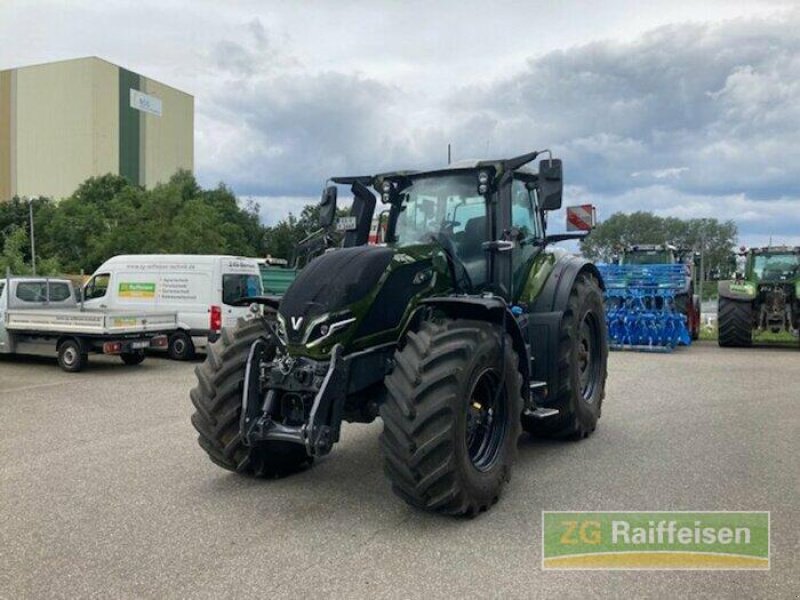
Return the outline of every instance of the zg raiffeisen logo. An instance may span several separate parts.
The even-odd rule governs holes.
[[[543,569],[652,569],[656,570],[685,569],[714,570],[749,569],[769,569],[770,521],[768,512],[577,512],[543,511],[542,565]]]

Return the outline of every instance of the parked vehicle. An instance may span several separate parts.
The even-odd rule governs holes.
[[[753,334],[768,331],[775,333],[787,332],[800,339],[800,247],[774,246],[742,250],[743,268],[737,271],[734,280],[719,282],[718,320],[719,328],[718,344],[724,347],[746,347],[752,344]]]
[[[619,265],[628,270],[631,287],[635,287],[643,269],[656,265],[681,265],[682,277],[675,278],[669,277],[670,282],[668,286],[662,286],[662,291],[666,288],[673,292],[673,298],[675,307],[678,312],[686,316],[686,326],[692,340],[698,340],[701,326],[701,299],[694,289],[694,271],[693,254],[687,250],[682,250],[670,244],[654,245],[637,244],[625,247],[619,257]],[[662,272],[669,270],[662,268]]]
[[[98,268],[84,287],[84,301],[87,308],[133,310],[147,314],[173,312],[177,314],[176,328],[169,334],[168,351],[171,358],[183,361],[192,357],[197,349],[205,349],[208,343],[217,339],[223,327],[234,325],[238,318],[247,314],[249,308],[235,305],[242,297],[262,296],[262,287],[258,264],[253,258],[215,255],[120,255],[110,259]]]
[[[384,469],[396,494],[412,505],[444,514],[472,515],[490,508],[498,499],[514,462],[521,430],[538,435],[582,439],[595,431],[605,394],[608,348],[601,276],[594,265],[552,245],[559,241],[582,238],[584,234],[546,234],[546,214],[562,207],[562,162],[549,156],[539,162],[537,171],[526,166],[542,154],[534,152],[514,158],[456,163],[439,170],[424,172],[398,171],[375,176],[332,178],[335,184],[350,185],[356,199],[363,198],[363,209],[340,247],[316,256],[298,275],[279,302],[264,297],[265,314],[226,329],[197,371],[198,383],[191,393],[199,444],[215,464],[238,473],[269,477],[295,472],[331,450],[339,438],[342,421],[368,423],[381,416]],[[368,245],[376,191],[390,210],[384,246]],[[323,194],[321,223],[333,223],[338,188],[331,185]]]
[[[264,295],[282,296],[297,276],[298,269],[290,267],[287,260],[268,257],[264,259],[256,259],[259,266],[263,290]]]
[[[51,356],[55,354],[62,369],[69,372],[77,372],[85,367],[90,353],[118,355],[126,365],[140,364],[145,358],[144,349],[165,347],[168,343],[166,333],[174,331],[176,324],[175,313],[146,314],[134,311],[84,310],[79,306],[74,288],[68,279],[26,278],[0,278],[0,353]]]

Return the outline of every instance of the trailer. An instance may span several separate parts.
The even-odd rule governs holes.
[[[87,366],[89,353],[118,355],[126,365],[138,365],[145,359],[145,350],[153,348],[164,349],[168,342],[167,333],[176,328],[176,317],[175,313],[142,314],[131,311],[110,311],[84,308],[69,280],[31,277],[19,278],[8,277],[0,280],[0,354],[57,356],[60,367],[67,372],[78,372]]]

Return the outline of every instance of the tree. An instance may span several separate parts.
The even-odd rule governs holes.
[[[263,240],[265,255],[277,258],[284,258],[291,261],[298,243],[305,238],[321,229],[320,218],[320,206],[316,204],[308,204],[302,210],[298,218],[291,213],[275,225],[265,229]],[[329,231],[329,235],[334,245],[338,244],[341,240],[341,234],[335,231]],[[350,208],[338,208],[337,217],[345,216],[350,214]]]
[[[298,218],[291,213],[275,225],[267,228],[264,232],[264,247],[266,255],[279,258],[290,259],[298,243],[308,236],[321,228],[319,220],[320,209],[318,205],[307,205],[302,210]]]
[[[7,272],[16,275],[31,275],[33,271],[31,262],[25,257],[30,247],[27,231],[21,227],[11,226],[4,237],[2,251],[0,255],[0,277],[5,277]],[[37,267],[36,271],[38,275],[54,275],[60,273],[60,268],[57,262],[53,258],[37,259]]]
[[[715,270],[725,271],[728,267],[729,257],[734,248],[738,232],[735,223],[731,221],[722,222],[710,218],[682,220],[671,217],[663,218],[648,212],[636,212],[631,214],[617,213],[604,222],[598,225],[588,238],[581,243],[582,253],[589,259],[608,262],[619,247],[637,244],[657,244],[670,243],[684,249],[703,253],[704,279],[708,279],[709,274]]]
[[[110,174],[87,180],[68,198],[53,206],[48,220],[41,230],[37,227],[37,243],[43,255],[58,257],[68,271],[75,273],[80,271],[91,272],[112,255],[134,253],[231,254],[256,257],[263,253],[263,228],[253,206],[240,207],[233,193],[222,184],[215,189],[203,190],[190,172],[180,171],[167,182],[148,190],[130,183],[125,178]]]

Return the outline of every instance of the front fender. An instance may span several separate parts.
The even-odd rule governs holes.
[[[718,285],[718,291],[719,297],[740,301],[752,301],[756,298],[757,292],[757,288],[756,284],[748,281],[736,282],[738,281],[720,281]]]
[[[503,326],[512,339],[513,347],[520,358],[520,370],[523,376],[523,396],[527,401],[529,388],[528,383],[531,377],[530,368],[530,359],[523,334],[517,319],[511,312],[503,299],[499,297],[478,297],[465,296],[461,297],[434,297],[425,299],[420,302],[420,308],[427,307],[438,309],[450,317],[493,322]]]

